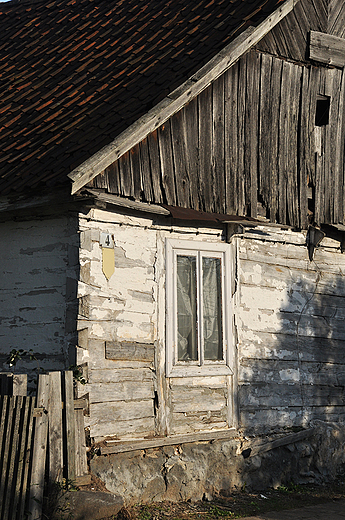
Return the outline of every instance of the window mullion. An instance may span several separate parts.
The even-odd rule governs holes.
[[[203,294],[202,271],[202,256],[200,252],[198,252],[198,261],[197,263],[198,267],[197,276],[198,296],[197,300],[198,304],[198,338],[199,358],[199,362],[201,366],[204,364],[204,334],[203,311]]]

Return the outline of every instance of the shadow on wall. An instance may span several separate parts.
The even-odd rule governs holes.
[[[0,251],[0,262],[2,272],[0,306],[0,371],[12,371],[6,362],[12,349],[28,351],[32,351],[34,359],[27,355],[17,362],[16,372],[27,372],[35,377],[38,368],[45,370],[62,370],[75,363],[76,325],[78,308],[77,295],[77,287],[79,275],[79,241],[77,217],[65,214],[53,218],[26,220],[22,222],[12,221],[0,223],[1,246]]]
[[[270,430],[300,426],[307,426],[315,419],[331,422],[338,422],[345,419],[345,277],[345,258],[334,247],[334,252],[318,248],[313,262],[309,262],[306,248],[286,244],[285,249],[288,258],[279,258],[268,253],[265,260],[253,268],[258,270],[256,279],[247,275],[246,266],[242,269],[241,306],[243,337],[240,344],[239,389],[240,422],[242,426],[260,433]],[[277,247],[272,244],[268,246],[276,254]]]

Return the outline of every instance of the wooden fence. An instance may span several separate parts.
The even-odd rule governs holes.
[[[89,484],[90,480],[87,464],[84,424],[84,410],[86,403],[84,399],[74,400],[73,375],[71,371],[42,374],[38,380],[37,397],[26,396],[26,376],[15,376],[0,373],[0,520],[22,520],[27,515],[32,520],[41,520],[44,491],[45,486],[62,482],[63,478],[77,485]]]

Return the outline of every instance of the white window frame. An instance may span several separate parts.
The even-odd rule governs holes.
[[[187,377],[192,376],[233,375],[233,359],[234,361],[232,326],[233,308],[231,290],[231,252],[229,244],[172,239],[166,238],[166,371],[167,377]],[[176,259],[178,254],[197,256],[198,263],[203,256],[214,256],[222,259],[222,314],[223,336],[223,347],[224,359],[216,361],[204,360],[202,352],[198,361],[177,361],[177,264]],[[198,335],[202,334],[202,321],[199,316],[200,329]],[[200,308],[200,301],[198,307]]]

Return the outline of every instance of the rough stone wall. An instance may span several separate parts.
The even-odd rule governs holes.
[[[5,222],[0,224],[0,263],[1,267],[0,322],[0,366],[2,371],[8,371],[9,367],[4,363],[11,349],[32,349],[37,358],[40,368],[50,370],[61,370],[73,363],[73,354],[70,349],[75,348],[76,312],[76,295],[77,281],[79,274],[77,219],[69,215],[55,218]],[[25,359],[15,367],[18,372],[36,371],[37,362]]]
[[[185,444],[104,456],[94,456],[91,462],[91,471],[103,480],[109,490],[123,496],[126,504],[141,503],[166,500],[176,501],[183,500],[195,501],[204,499],[211,500],[218,495],[226,495],[232,490],[242,488],[259,491],[285,484],[321,483],[334,480],[338,476],[343,475],[345,470],[345,457],[343,446],[345,439],[344,428],[334,424],[327,424],[320,421],[315,424],[315,432],[311,437],[267,451],[256,450],[255,456],[243,456],[243,438],[238,438],[227,441],[222,440]],[[263,447],[268,438],[263,437],[250,440],[262,443]],[[247,447],[251,442],[245,441]]]

